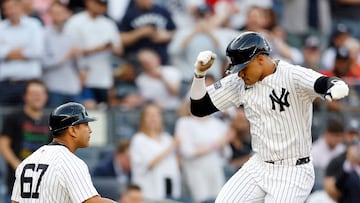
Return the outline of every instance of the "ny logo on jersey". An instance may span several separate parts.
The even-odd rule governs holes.
[[[280,97],[275,93],[275,90],[272,90],[272,94],[269,95],[272,102],[272,110],[276,110],[275,105],[275,103],[279,104],[280,110],[280,112],[285,111],[284,106],[289,107],[290,105],[288,101],[289,92],[284,88],[282,88],[282,91]]]

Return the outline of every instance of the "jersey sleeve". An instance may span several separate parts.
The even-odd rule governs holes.
[[[321,95],[315,92],[314,87],[315,81],[323,75],[311,69],[302,67],[300,66],[294,66],[293,69],[293,77],[295,84],[296,87],[302,98],[305,98],[311,101],[313,101],[316,97],[320,97]]]
[[[221,111],[224,111],[230,107],[234,106],[238,107],[241,105],[240,98],[241,90],[244,89],[244,83],[242,79],[240,78],[235,74],[232,74],[222,79],[207,87],[207,91],[211,99],[211,100],[215,107]]]
[[[95,196],[99,195],[94,186],[92,182],[90,174],[87,165],[80,159],[76,157],[72,157],[63,163],[64,165],[63,176],[65,184],[72,202],[80,203]]]

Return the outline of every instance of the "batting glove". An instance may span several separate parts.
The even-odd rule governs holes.
[[[207,70],[211,67],[214,62],[216,58],[216,54],[210,51],[203,51],[198,54],[197,59],[194,65],[195,67],[195,76],[201,77],[205,76]]]
[[[340,80],[334,80],[330,82],[333,84],[328,90],[324,97],[325,97],[326,100],[330,101],[339,99],[343,98],[349,94],[349,88],[347,84],[344,81]]]

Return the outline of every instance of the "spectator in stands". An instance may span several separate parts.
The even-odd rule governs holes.
[[[59,2],[54,2],[49,9],[49,13],[53,22],[51,25],[47,25],[45,31],[45,42],[46,52],[43,58],[43,64],[44,70],[43,79],[48,89],[49,96],[48,105],[50,107],[55,107],[68,102],[80,102],[80,96],[82,88],[81,80],[84,76],[85,72],[80,61],[81,55],[81,50],[72,37],[63,32],[63,27],[66,21],[71,15],[70,10],[63,4]]]
[[[256,6],[252,6],[247,12],[247,17],[244,26],[239,30],[244,31],[263,32],[266,27],[266,22],[267,22],[265,13],[263,8]]]
[[[197,6],[197,4],[201,3],[202,0],[198,1],[182,0],[156,0],[156,3],[158,3],[158,5],[162,6],[168,9],[169,13],[170,12],[176,26],[177,30],[180,29],[186,28],[189,26],[193,26],[193,21],[192,14],[193,8]]]
[[[289,61],[295,64],[301,64],[302,62],[303,56],[299,48],[291,45],[287,42],[287,34],[282,27],[278,24],[278,20],[276,15],[272,9],[261,9],[265,19],[265,23],[263,23],[262,28],[259,32],[263,34],[269,42],[272,49],[272,53],[273,57],[284,60]]]
[[[337,0],[335,1],[329,1],[330,5],[331,17],[332,23],[335,25],[340,23],[352,28],[352,33],[355,38],[360,39],[360,11],[359,13],[360,7],[360,3],[359,1]]]
[[[326,169],[324,179],[324,188],[330,197],[336,201],[340,200],[341,193],[337,187],[336,186],[336,178],[341,176],[340,175],[342,174],[343,170],[343,165],[348,155],[351,156],[352,151],[347,150],[331,160]],[[356,144],[356,143],[360,138],[360,124],[357,118],[353,117],[354,118],[350,118],[347,122],[348,123],[345,136],[344,137],[344,142],[348,150],[351,145]]]
[[[24,15],[21,4],[19,0],[3,0],[1,4],[5,18],[7,19],[0,21],[0,93],[0,105],[18,105],[22,104],[22,97],[24,90],[27,81],[41,77],[42,73],[41,61],[40,60],[44,53],[44,44],[43,29],[39,21],[33,18]]]
[[[360,202],[360,192],[359,194],[360,188],[360,143],[358,139],[353,145],[349,146],[347,152],[346,159],[342,165],[342,170],[340,174],[336,177],[335,184],[336,187],[339,192],[339,196],[338,203],[351,203]]]
[[[304,66],[302,67],[307,67],[312,69],[316,71],[320,71],[321,52],[320,39],[315,36],[310,35],[305,39],[303,49],[302,47],[303,58],[302,62],[303,61],[300,65]]]
[[[282,26],[288,36],[288,40],[289,44],[298,48],[301,48],[303,44],[303,40],[309,35],[314,35],[319,37],[324,38],[328,37],[329,32],[331,29],[331,15],[329,5],[330,7],[330,1],[304,0],[306,1],[291,1],[287,0],[285,1],[281,1],[282,5],[282,10],[283,14],[282,19]]]
[[[55,2],[57,1],[65,5],[67,5],[67,0],[30,0],[30,2],[32,2],[32,8],[39,16],[41,20],[44,24],[45,25],[51,24],[52,22],[51,18],[48,11],[49,11],[50,6]]]
[[[116,0],[109,0],[108,2],[108,6],[106,14],[113,20],[116,22],[121,22],[122,18],[124,17],[125,13],[129,6],[133,4],[133,1],[131,0],[120,0],[122,1]]]
[[[40,13],[35,10],[33,4],[33,0],[20,0],[22,5],[22,9],[25,15],[38,19],[41,23],[43,26],[44,24],[44,23],[40,15]]]
[[[227,133],[229,129],[226,123],[214,116],[209,116],[200,118],[192,116],[190,112],[190,103],[186,98],[179,111],[180,116],[175,125],[175,136],[179,139],[180,145],[179,149],[182,162],[182,166],[185,183],[189,189],[193,202],[206,203],[214,202],[217,194],[225,182],[224,165],[228,161],[224,161],[230,156],[230,149],[228,145],[229,138]],[[207,85],[214,83],[214,79],[207,76],[205,80]]]
[[[205,4],[201,4],[194,9],[193,14],[194,21],[194,25],[188,25],[187,27],[177,30],[171,43],[169,47],[169,52],[174,62],[181,72],[182,76],[182,83],[183,87],[182,89],[181,96],[183,96],[185,91],[186,93],[190,87],[191,82],[193,78],[193,64],[196,59],[198,53],[203,50],[211,50],[215,52],[220,60],[216,60],[213,68],[208,71],[215,76],[216,80],[222,78],[224,72],[223,69],[223,63],[225,60],[225,56],[223,56],[221,47],[218,39],[219,35],[216,35],[215,31],[218,29],[213,22],[213,15],[210,7]]]
[[[144,203],[144,199],[143,194],[141,189],[138,185],[134,184],[130,184],[122,191],[120,199],[120,203]]]
[[[136,80],[136,84],[139,89],[140,94],[146,101],[153,102],[159,105],[162,109],[167,110],[175,110],[178,106],[180,102],[179,93],[181,86],[181,74],[178,69],[172,66],[165,66],[161,65],[161,60],[159,54],[154,50],[147,49],[143,49],[138,52],[137,57],[138,60],[142,69],[141,73],[137,76]]]
[[[233,171],[234,172],[241,168],[244,163],[249,159],[252,153],[252,149],[250,139],[250,128],[249,123],[245,115],[243,108],[237,108],[235,116],[232,120],[230,124],[230,134],[231,132],[230,146],[232,150],[232,155],[229,161],[230,167],[232,167]]]
[[[337,24],[331,34],[329,38],[330,40],[328,44],[328,46],[323,52],[321,59],[321,68],[324,70],[330,70],[334,67],[335,63],[336,53],[338,48],[343,47],[346,40],[352,37],[351,29],[346,25],[344,24]]]
[[[49,143],[51,139],[48,127],[48,116],[45,115],[44,108],[47,98],[47,91],[44,83],[39,80],[30,80],[26,85],[23,97],[25,103],[23,109],[19,111],[17,110],[6,116],[4,119],[2,132],[0,134],[0,152],[8,164],[8,177],[7,175],[8,192],[11,193],[13,184],[15,179],[15,170],[22,160],[24,159],[37,149],[43,145]]]
[[[105,14],[107,6],[107,0],[85,0],[86,10],[73,15],[66,23],[64,29],[65,34],[72,36],[79,44],[82,51],[82,55],[84,56],[84,61],[88,70],[88,74],[85,83],[85,88],[83,98],[84,99],[83,103],[88,108],[96,108],[98,103],[107,104],[108,100],[108,91],[113,85],[113,55],[120,55],[122,51],[122,48],[116,25],[112,20],[102,15]]]
[[[337,156],[345,151],[346,147],[343,143],[345,132],[344,121],[337,117],[335,118],[329,118],[326,123],[326,127],[322,135],[313,143],[311,152],[313,164],[315,169],[315,178],[314,190],[323,189],[323,178],[325,170],[330,160]]]
[[[139,130],[132,138],[130,146],[130,156],[132,172],[132,181],[140,186],[146,199],[156,201],[160,201],[169,198],[179,198],[181,194],[181,179],[180,170],[176,154],[176,149],[178,145],[178,140],[173,138],[168,132],[164,131],[163,121],[161,108],[154,104],[147,104],[142,110],[139,123]]]
[[[162,7],[154,3],[154,0],[134,0],[134,3],[129,6],[121,22],[119,22],[119,27],[121,38],[125,47],[125,53],[127,56],[134,55],[142,48],[149,48],[155,50],[160,56],[162,65],[170,64],[167,48],[169,43],[171,40],[176,27],[169,11],[164,7]]]
[[[144,98],[141,96],[135,80],[138,74],[136,70],[137,62],[129,60],[121,64],[115,68],[114,73],[114,86],[110,88],[109,95],[109,105],[113,107],[122,107],[126,109],[133,109],[142,106],[144,103]]]
[[[73,13],[77,13],[81,12],[85,10],[85,1],[87,0],[64,0],[66,3],[67,1],[68,7]]]
[[[117,143],[116,147],[115,152],[101,160],[97,163],[91,173],[92,177],[101,177],[112,178],[117,179],[121,187],[121,188],[125,188],[131,181],[131,166],[129,150],[130,142],[129,140],[119,140]]]
[[[326,102],[327,110],[337,112],[347,110],[352,111],[352,109],[358,109],[360,102],[360,92],[358,84],[356,83],[360,78],[352,72],[351,71],[352,59],[351,59],[349,50],[345,47],[341,47],[336,50],[336,56],[334,65],[333,69],[328,71],[325,70],[321,72],[328,76],[335,76],[341,78],[350,84],[349,97],[342,101],[341,102],[337,101]]]
[[[359,40],[353,37],[346,39],[344,43],[344,47],[346,47],[349,51],[349,56],[351,60],[350,72],[352,76],[359,80],[360,78],[360,44]]]

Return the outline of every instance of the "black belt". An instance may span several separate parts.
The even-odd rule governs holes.
[[[310,162],[310,157],[303,157],[305,158],[301,158],[297,159],[295,165],[300,165],[305,164]],[[279,162],[282,163],[282,160],[278,160],[280,161],[265,161],[266,163],[275,164],[275,162]]]

